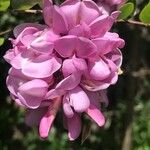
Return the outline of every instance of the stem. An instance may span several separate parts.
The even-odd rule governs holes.
[[[117,20],[117,23],[126,23],[136,25],[148,27],[150,27],[150,23],[144,23],[139,21],[131,20]]]
[[[31,9],[27,10],[19,10],[15,9],[17,10],[13,10],[10,12],[15,12],[24,13],[37,14],[42,13],[42,10],[35,10]]]
[[[4,35],[12,31],[12,29],[8,29],[8,30],[0,32],[0,36],[3,35]]]

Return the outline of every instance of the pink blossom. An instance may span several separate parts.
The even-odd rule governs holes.
[[[56,72],[61,66],[61,59],[57,57],[52,54],[53,48],[53,42],[58,36],[54,34],[51,30],[46,29],[42,30],[44,28],[36,28],[42,25],[32,24],[24,24],[15,28],[14,32],[16,37],[16,39],[12,41],[13,45],[14,45],[13,49],[9,50],[4,57],[12,66],[13,68],[17,69],[21,69],[21,72],[25,75],[31,77],[40,78],[44,78],[52,76],[54,72]],[[42,67],[46,67],[47,68],[42,71],[38,69],[40,68],[44,68]],[[27,26],[30,25],[30,27]]]
[[[51,27],[52,27],[55,32],[62,35],[73,35],[78,37],[80,36],[89,38],[91,37],[100,36],[110,29],[118,15],[118,12],[113,12],[110,16],[108,15],[103,15],[96,4],[91,0],[82,0],[84,1],[76,0],[70,0],[66,1],[62,4],[60,6],[56,6],[52,4],[49,0],[45,0],[45,6],[48,2],[49,4],[49,8],[48,6],[43,8],[44,16],[48,16],[49,14],[49,17],[45,17],[45,22]]]
[[[96,122],[99,126],[103,126],[105,123],[105,118],[100,109],[102,103],[108,104],[106,89],[111,85],[116,83],[118,78],[118,70],[120,69],[122,62],[122,55],[119,49],[124,47],[124,40],[120,38],[117,33],[110,32],[112,26],[120,13],[117,11],[109,11],[103,14],[103,10],[92,0],[67,0],[59,6],[53,5],[52,0],[44,0],[43,10],[43,14],[46,25],[27,23],[17,26],[14,30],[15,39],[11,39],[12,45],[12,49],[7,51],[4,57],[5,59],[11,66],[6,82],[12,98],[18,105],[27,108],[28,112],[26,116],[26,123],[31,126],[34,125],[39,125],[39,133],[42,138],[46,138],[48,135],[57,113],[61,108],[63,109],[64,123],[68,132],[68,136],[70,140],[76,139],[80,134],[82,127],[81,119],[80,117],[83,113],[87,115]],[[113,1],[118,5],[120,1]]]
[[[108,88],[111,84],[115,84],[117,82],[118,76],[118,70],[120,67],[122,63],[122,56],[121,52],[117,49],[114,49],[114,50],[110,52],[105,54],[106,55],[99,55],[97,58],[89,60],[88,63],[88,69],[83,77],[83,79],[81,82],[83,86],[87,89],[91,91],[96,91]]]
[[[46,94],[48,90],[49,85],[52,80],[52,78],[46,79],[47,78],[43,79],[30,78],[23,75],[20,70],[17,70],[13,68],[11,68],[8,75],[6,83],[7,83],[7,86],[11,94],[12,100],[13,98],[16,102],[18,104],[25,107],[34,109],[39,107],[42,101],[46,100],[45,97]],[[48,79],[48,83],[47,81]]]
[[[60,107],[61,102],[61,98],[57,98],[55,99],[50,102],[41,103],[41,106],[39,108],[35,109],[28,109],[25,120],[26,120],[26,122],[29,126],[38,125],[39,125],[39,133],[42,138],[46,138],[47,137],[52,126],[54,120],[56,116],[57,112]]]

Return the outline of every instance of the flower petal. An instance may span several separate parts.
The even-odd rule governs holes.
[[[108,65],[101,59],[99,61],[91,62],[89,62],[89,72],[92,79],[97,80],[103,80],[107,78],[108,78],[111,73],[111,72]]]
[[[23,52],[24,53],[21,53],[15,56],[10,62],[11,65],[16,69],[21,69],[23,64],[28,60],[27,57],[28,54]]]
[[[20,40],[24,46],[29,47],[30,43],[35,39],[35,36],[33,34],[38,32],[39,30],[37,28],[33,27],[26,27],[17,38],[17,40]]]
[[[52,26],[52,19],[53,15],[52,17],[53,10],[53,7],[52,0],[43,0],[43,14],[45,23],[50,27]]]
[[[18,89],[19,92],[32,96],[37,97],[41,97],[45,96],[46,93],[48,89],[48,84],[44,81],[39,79],[36,79],[29,81],[21,85]]]
[[[41,55],[36,58],[34,58],[31,60],[26,62],[22,67],[22,73],[30,77],[39,78],[44,78],[52,76],[54,72],[56,72],[61,66],[61,60],[56,57],[52,56],[54,57],[49,57],[46,55]],[[41,71],[41,68],[45,68],[43,69]]]
[[[9,75],[6,80],[6,83],[7,87],[11,94],[12,94],[17,97],[17,91],[20,84],[21,82],[22,84],[22,80],[20,78],[14,77],[10,75]]]
[[[51,54],[53,50],[54,46],[54,41],[59,38],[59,37],[60,36],[55,33],[54,32],[52,29],[46,28],[48,29],[46,29],[37,37],[31,42],[30,47],[37,51],[38,52],[43,53],[47,53]]]
[[[75,113],[72,118],[67,118],[68,135],[69,139],[69,140],[73,141],[74,140],[77,138],[78,138],[79,134],[80,136],[81,128],[81,120],[79,115]]]
[[[39,133],[41,138],[47,138],[48,136],[49,131],[51,128],[53,122],[55,118],[55,115],[53,114],[49,114],[49,112],[45,113],[45,114],[42,118],[40,122],[39,129]]]
[[[63,100],[63,107],[64,113],[68,118],[72,118],[74,114],[74,113],[69,102],[69,98],[68,95],[64,95]]]
[[[21,24],[15,27],[13,31],[15,37],[17,38],[25,28],[32,27],[33,27],[39,30],[43,30],[46,26],[44,25],[33,23],[25,23]]]
[[[39,128],[39,132],[41,137],[44,138],[48,137],[49,129],[50,131],[53,122],[55,118],[61,103],[61,97],[60,97],[56,99],[53,99],[53,100],[48,109],[48,110],[42,118],[40,122]]]
[[[90,103],[89,99],[86,93],[79,87],[79,86],[69,91],[70,103],[76,112],[83,112],[89,107]]]
[[[100,37],[101,37],[107,32],[110,30],[115,20],[114,16],[115,17],[116,17],[115,14],[110,15],[112,16],[104,15],[102,15],[94,20],[90,25],[89,25],[91,29],[91,33],[93,38]]]
[[[92,41],[97,47],[98,53],[101,54],[106,54],[113,50],[117,48],[123,48],[124,44],[124,40],[120,38],[119,37],[117,33],[113,33],[107,32],[103,37],[97,38],[92,40]]]
[[[99,108],[100,107],[101,97],[100,92],[99,91],[93,92],[95,91],[91,91],[84,89],[84,90],[88,96],[88,97],[90,100],[90,104],[92,104]]]
[[[77,68],[74,66],[73,59],[65,59],[63,62],[62,69],[63,75],[66,77],[74,73],[75,72],[77,72]]]
[[[73,57],[72,61],[73,61],[74,66],[79,70],[83,71],[87,69],[87,65],[85,59],[77,58],[78,57]]]
[[[74,51],[75,47],[76,49],[77,37],[72,35],[67,35],[69,36],[64,36],[55,41],[54,44],[55,50],[63,57],[69,57],[73,55]]]
[[[111,53],[106,54],[106,58],[113,62],[114,62],[118,69],[119,67],[120,69],[122,62],[122,54],[120,50],[118,49],[116,49],[110,52]]]
[[[105,123],[105,119],[103,115],[99,109],[95,106],[91,104],[90,106],[86,111],[86,112],[99,126],[103,126]]]
[[[86,22],[84,23],[89,24],[94,20],[100,15],[100,12],[96,4],[92,1],[87,0],[83,0],[81,3],[80,8],[80,15],[79,13],[80,17],[80,21],[82,22]]]
[[[86,82],[85,80],[83,84],[82,82],[82,86],[88,90],[91,91],[97,91],[105,89],[109,87],[110,85],[110,83],[109,82],[101,81],[96,81],[94,80],[90,81],[92,80],[87,80]]]
[[[79,14],[80,2],[79,0],[70,0],[68,1],[64,1],[66,2],[62,3],[60,8],[65,16],[66,19],[68,24],[68,28],[70,29],[76,26],[78,23]]]
[[[67,77],[57,84],[56,89],[61,89],[70,90],[76,87],[80,82],[81,77],[80,73],[76,72],[77,73],[74,73],[71,75]]]
[[[42,108],[32,109],[28,109],[25,117],[25,121],[28,126],[34,126],[34,125],[38,126],[40,122],[40,121],[45,113],[46,113],[48,107],[40,107]]]
[[[92,42],[90,42],[92,41],[88,39],[83,37],[79,37],[78,39],[76,52],[78,57],[83,58],[89,57],[90,55],[96,52],[96,47],[94,43]]]
[[[34,49],[35,50],[36,50],[41,53],[47,53],[51,54],[53,50],[54,46],[55,45],[51,42],[47,41],[44,39],[43,39],[42,35],[41,37],[39,37],[35,39],[31,42],[30,47]]]
[[[23,104],[27,107],[33,109],[35,109],[39,107],[41,103],[42,99],[43,101],[44,99],[40,97],[35,97],[19,92],[17,94],[19,99],[21,102]]]
[[[63,13],[59,7],[55,6],[53,8],[53,28],[55,32],[59,34],[63,34],[67,33],[68,28],[66,19],[64,15],[63,14]]]
[[[46,99],[51,99],[64,95],[67,90],[70,90],[75,88],[80,82],[81,78],[81,74],[77,72],[65,78],[56,85],[55,89],[50,90],[46,95]]]
[[[79,23],[81,24],[76,26],[70,30],[69,31],[68,35],[69,34],[70,35],[74,35],[79,37],[83,37],[90,38],[91,32],[89,27],[86,23],[82,22],[84,23]]]
[[[52,90],[48,91],[45,97],[47,99],[51,99],[51,100],[55,98],[59,97],[65,94],[65,90],[63,89],[50,89]]]

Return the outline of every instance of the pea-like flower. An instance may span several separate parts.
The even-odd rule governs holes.
[[[44,0],[43,7],[43,14],[45,22],[45,25],[30,23],[25,23],[18,26],[14,29],[14,39],[10,39],[12,43],[12,49],[7,51],[4,57],[5,59],[11,66],[6,82],[12,99],[20,106],[27,108],[26,123],[31,126],[34,125],[39,125],[39,133],[42,138],[46,138],[48,135],[57,113],[62,110],[65,127],[68,131],[68,136],[70,140],[74,140],[79,136],[82,129],[81,116],[83,113],[87,115],[96,122],[99,126],[103,126],[105,123],[105,118],[101,110],[101,103],[108,105],[106,90],[109,86],[116,83],[118,78],[118,70],[120,69],[122,62],[122,55],[119,49],[124,47],[124,40],[120,38],[118,34],[110,31],[119,14],[119,11],[108,11],[102,6],[104,2],[99,2],[98,5],[92,0],[67,0],[58,6],[53,4],[51,0]],[[112,3],[117,4],[121,1],[112,1]],[[100,8],[103,7],[107,13],[106,13]]]

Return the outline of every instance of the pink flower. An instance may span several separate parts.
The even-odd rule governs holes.
[[[99,92],[94,92],[82,91],[84,90],[79,87],[77,87],[69,91],[63,97],[63,99],[62,104],[63,102],[64,118],[65,124],[68,131],[68,136],[70,140],[74,140],[80,135],[81,129],[81,121],[80,116],[82,112],[84,112],[91,118],[100,126],[103,126],[105,122],[105,119],[103,115],[99,109],[100,103],[101,102],[107,103],[106,93],[102,91],[103,92],[97,93]],[[49,131],[56,116],[56,113],[60,107],[61,97],[58,98],[53,100],[49,104],[42,106],[41,104],[41,107],[34,110],[30,109],[28,113],[27,112],[26,120],[27,124],[32,125],[38,125],[40,126],[39,130],[41,138],[46,138],[48,135]]]
[[[9,50],[4,57],[12,66],[11,70],[9,71],[9,75],[7,79],[7,85],[13,99],[20,105],[30,108],[34,109],[40,106],[41,102],[45,100],[45,96],[48,91],[48,88],[53,80],[53,73],[55,73],[61,66],[61,59],[57,57],[52,54],[53,48],[53,42],[58,36],[56,35],[49,29],[44,26],[37,24],[24,24],[17,26],[14,30],[14,34],[16,38],[16,39],[12,40],[13,45],[13,49]],[[47,69],[43,69],[41,72],[41,68],[45,68]]]
[[[54,41],[54,47],[61,57],[67,58],[70,57],[76,57],[82,59],[87,59],[88,63],[89,64],[83,63],[87,65],[90,70],[92,69],[91,73],[87,73],[90,71],[82,71],[83,75],[85,72],[91,76],[82,78],[91,78],[92,82],[96,87],[90,86],[98,90],[107,88],[110,84],[114,84],[117,80],[117,71],[118,67],[115,67],[115,64],[104,56],[112,50],[124,47],[124,42],[116,33],[112,33],[108,32],[112,26],[119,13],[120,12],[114,12],[110,15],[102,13],[94,2],[89,0],[80,1],[72,0],[66,1],[58,7],[54,6],[51,1],[45,0],[45,6],[48,2],[50,7],[44,7],[44,17],[51,13],[51,19],[47,20],[46,16],[45,21],[49,26],[53,28],[54,31],[58,33],[61,37]],[[71,71],[69,65],[73,68],[71,69],[76,68],[73,61],[73,63],[66,60],[63,63],[63,69]],[[95,69],[102,74],[98,78],[97,79]],[[61,31],[57,31],[57,26],[61,26]],[[65,62],[68,64],[65,66]],[[95,62],[98,62],[95,66]],[[121,55],[119,56],[121,60]],[[104,61],[103,59],[108,59]]]
[[[103,97],[98,93],[93,91],[91,96],[91,92],[83,91],[84,90],[79,87],[76,87],[76,88],[70,91],[64,96],[63,101],[63,108],[65,116],[65,120],[67,123],[66,127],[68,130],[68,136],[70,140],[74,140],[80,135],[81,129],[81,121],[80,116],[82,112],[84,112],[91,118],[100,126],[103,126],[105,122],[105,119],[103,115],[99,109],[99,105],[102,100],[107,101],[107,99]]]
[[[28,109],[28,111],[26,115],[26,122],[29,126],[38,125],[39,125],[39,133],[42,138],[46,138],[47,137],[52,126],[54,120],[56,116],[57,112],[60,107],[61,102],[61,98],[57,98],[55,99],[49,103],[50,102],[44,103],[46,104],[42,103],[41,102],[41,106],[39,108],[32,110],[34,109]]]
[[[8,75],[6,83],[7,83],[7,86],[11,94],[12,100],[13,98],[16,102],[18,104],[25,107],[34,109],[38,108],[41,104],[42,101],[46,100],[45,97],[46,93],[48,92],[48,88],[51,82],[52,82],[52,78],[46,79],[38,79],[27,77],[22,74],[20,70],[17,70],[13,68],[11,68]]]
[[[39,133],[42,138],[46,138],[48,135],[57,113],[61,108],[63,109],[64,123],[68,132],[68,136],[70,140],[76,139],[80,134],[82,127],[81,119],[80,116],[84,113],[94,120],[99,126],[103,126],[105,122],[105,118],[100,109],[101,103],[108,105],[106,90],[110,85],[115,84],[118,78],[118,70],[120,69],[122,62],[122,55],[119,49],[124,47],[124,40],[120,38],[118,34],[110,32],[111,27],[119,15],[119,11],[108,11],[106,14],[93,0],[67,0],[59,6],[53,5],[52,0],[44,0],[43,10],[43,14],[46,25],[27,23],[17,26],[14,30],[15,39],[11,39],[13,48],[7,51],[4,57],[5,59],[11,66],[6,82],[12,98],[18,105],[27,108],[28,112],[26,116],[26,123],[31,126],[34,125],[39,125]],[[114,3],[118,5],[119,0]]]
[[[83,77],[83,79],[81,82],[83,86],[87,89],[91,91],[95,91],[102,90],[108,88],[111,84],[115,84],[117,82],[118,76],[118,71],[122,63],[122,56],[121,52],[117,49],[114,49],[114,50],[110,52],[105,54],[106,55],[98,55],[100,56],[94,59],[89,60],[88,65],[88,69]]]
[[[53,33],[52,30],[44,29],[43,26],[36,24],[23,24],[15,28],[14,33],[16,37],[16,39],[12,41],[14,45],[13,49],[12,49],[6,53],[7,54],[3,57],[16,69],[21,69],[22,74],[23,74],[30,77],[40,78],[44,78],[52,76],[54,72],[56,72],[61,66],[61,59],[57,57],[52,54],[53,48],[53,42],[58,36]],[[47,68],[42,71],[38,68],[45,68],[43,67]],[[27,26],[31,25],[30,26],[30,27]]]
[[[50,5],[43,8],[44,16],[48,16],[49,14],[49,17],[45,17],[45,22],[51,27],[52,27],[55,32],[61,35],[69,35],[73,35],[79,37],[88,37],[86,38],[101,36],[107,31],[110,30],[110,29],[118,15],[118,12],[113,12],[110,16],[108,15],[103,15],[96,4],[91,0],[82,0],[84,1],[76,0],[70,0],[66,1],[58,7],[58,6],[53,5],[51,1],[47,0],[44,0],[46,6],[48,2],[49,4]],[[77,39],[75,37],[71,39],[74,41]],[[64,37],[66,41],[66,37],[64,36]]]

